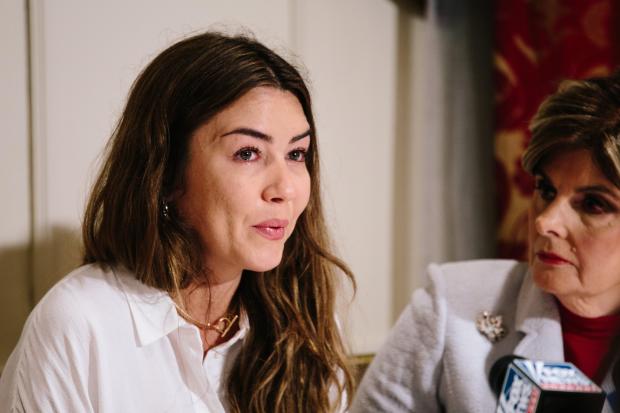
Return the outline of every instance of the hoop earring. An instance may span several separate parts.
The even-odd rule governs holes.
[[[170,217],[170,209],[168,204],[166,201],[162,201],[162,215],[165,219],[169,219]]]

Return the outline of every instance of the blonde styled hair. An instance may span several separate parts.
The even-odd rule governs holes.
[[[587,149],[591,154],[594,162],[614,185],[620,188],[620,71],[608,77],[600,77],[577,81],[573,80],[563,82],[556,93],[548,97],[542,104],[530,124],[531,140],[522,158],[524,169],[534,175],[544,162],[553,156],[561,152],[578,149]]]
[[[266,86],[290,92],[299,100],[310,127],[311,138],[307,158],[307,166],[311,179],[311,193],[308,205],[299,218],[295,229],[285,245],[282,263],[273,270],[262,273],[243,272],[236,299],[249,317],[250,329],[226,382],[228,403],[232,412],[329,412],[336,408],[343,393],[353,394],[353,381],[347,365],[345,350],[335,319],[335,292],[341,273],[354,284],[352,273],[344,263],[331,253],[322,209],[317,139],[309,92],[298,70],[272,51],[252,38],[208,32],[182,40],[162,52],[146,67],[133,84],[125,109],[107,147],[106,157],[89,199],[83,223],[84,262],[126,267],[144,284],[175,294],[202,273],[202,248],[195,231],[185,223],[172,201],[164,218],[161,205],[175,190],[184,186],[183,177],[187,162],[188,144],[192,132],[255,87]]]

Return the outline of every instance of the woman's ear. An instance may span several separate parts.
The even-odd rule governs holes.
[[[180,202],[179,202],[183,195],[183,191],[179,188],[174,190],[170,193],[162,198],[161,203],[161,213],[165,219],[169,219],[173,209],[178,212]]]

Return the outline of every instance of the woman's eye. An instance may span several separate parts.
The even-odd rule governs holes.
[[[307,151],[304,149],[297,149],[290,152],[289,153],[289,159],[298,162],[304,162],[306,159],[306,155]]]
[[[555,188],[547,182],[543,180],[537,180],[536,183],[535,188],[538,193],[543,200],[549,202],[555,198],[556,192]]]
[[[585,212],[591,214],[601,214],[610,211],[609,205],[603,200],[596,196],[590,195],[586,195],[583,199],[581,203],[581,209]]]
[[[234,158],[241,161],[247,162],[256,160],[260,154],[260,152],[257,148],[251,147],[246,147],[248,148],[243,148],[238,151],[234,154]]]

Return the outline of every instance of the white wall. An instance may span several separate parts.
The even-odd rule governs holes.
[[[394,112],[396,91],[396,36],[397,8],[391,1],[373,0],[317,0],[299,2],[296,19],[299,25],[297,51],[309,69],[316,112],[323,167],[325,202],[326,210],[338,251],[350,266],[357,277],[358,287],[356,299],[350,309],[349,332],[354,349],[361,352],[375,351],[382,342],[392,321],[392,265],[393,155],[395,120]]]
[[[0,203],[0,280],[2,287],[0,291],[0,371],[6,358],[16,343],[22,325],[29,311],[30,282],[29,273],[30,238],[29,147],[27,83],[27,53],[25,8],[23,2],[15,1],[2,1],[0,5],[0,91],[0,123],[2,130],[0,137],[0,163],[2,167],[0,175],[0,191],[2,195]]]
[[[59,278],[79,262],[79,221],[91,181],[96,171],[98,157],[122,109],[129,86],[139,71],[161,50],[185,34],[210,28],[236,31],[241,27],[249,28],[262,41],[307,68],[315,106],[322,158],[325,204],[337,251],[351,266],[357,277],[358,293],[347,320],[349,339],[355,352],[375,351],[383,340],[393,320],[393,267],[392,262],[394,190],[393,186],[397,56],[396,44],[398,7],[389,0],[231,0],[227,1],[187,0],[182,1],[148,0],[86,2],[79,0],[30,0],[31,69],[32,73],[32,147],[28,139],[26,18],[24,2],[3,2],[0,17],[3,52],[2,90],[12,91],[1,95],[2,116],[7,118],[11,139],[1,138],[0,149],[3,172],[0,178],[0,192],[13,194],[0,217],[0,272],[11,288],[2,290],[0,315],[0,365],[14,344],[28,309]],[[10,264],[3,257],[18,251]]]

